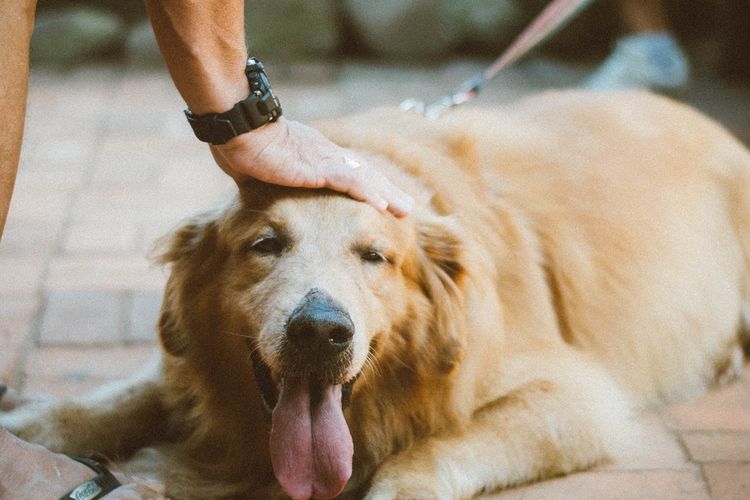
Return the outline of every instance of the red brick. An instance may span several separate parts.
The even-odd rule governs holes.
[[[41,279],[45,269],[45,261],[40,258],[28,257],[3,257],[0,262],[0,296],[27,296],[33,294],[41,284]]]
[[[91,221],[76,222],[70,227],[65,236],[64,251],[68,253],[121,253],[134,252],[137,246],[139,234],[138,227],[135,223],[126,221],[113,222],[108,220],[99,219]]]
[[[750,391],[745,383],[735,383],[725,388],[713,391],[704,397],[696,401],[672,406],[669,410],[669,421],[671,426],[680,430],[712,430],[745,431],[750,432]]]
[[[86,171],[84,167],[86,163],[75,166],[71,164],[53,165],[47,164],[30,166],[28,163],[21,165],[18,172],[17,185],[44,186],[54,187],[56,192],[71,192],[78,188],[84,183]]]
[[[747,500],[750,496],[750,464],[708,464],[704,466],[704,472],[707,479],[713,500]]]
[[[54,290],[161,290],[166,282],[166,272],[162,269],[151,264],[145,257],[123,256],[102,256],[95,259],[79,256],[56,257],[51,261],[49,274],[45,283],[48,288]]]
[[[6,224],[0,244],[0,257],[5,256],[46,257],[55,251],[61,232],[62,225],[37,221],[22,221],[11,214]]]
[[[156,357],[157,349],[152,345],[133,345],[131,346],[116,346],[42,347],[36,350],[30,357],[27,366],[27,380],[56,380],[61,382],[94,380],[99,381],[115,380],[122,379],[141,372]]]
[[[68,74],[55,73],[51,80],[32,70],[27,115],[27,136],[33,138],[37,130],[42,130],[47,133],[42,137],[78,137],[101,131],[104,125],[103,121],[110,113],[109,106],[113,89],[117,87],[117,82],[114,77],[119,75],[110,67],[88,67],[77,69]]]
[[[14,376],[21,368],[23,350],[26,345],[38,307],[38,300],[33,297],[27,298],[0,298],[0,383],[15,383]]]
[[[121,339],[125,323],[125,302],[121,292],[108,291],[52,290],[47,296],[41,327],[39,343],[43,345],[87,344],[107,344],[116,343]]]
[[[137,292],[133,294],[130,303],[128,329],[125,335],[125,342],[156,342],[156,325],[158,320],[162,299],[162,292]]]
[[[57,188],[65,187],[69,188],[79,186],[87,165],[90,164],[95,142],[93,135],[81,135],[74,137],[64,136],[56,131],[42,130],[46,133],[27,134],[23,144],[19,168],[19,180],[23,181],[26,173],[39,174],[43,173],[57,179],[63,179],[63,186],[51,185]],[[65,182],[66,176],[77,179],[75,183]],[[28,128],[34,128],[31,124]]]
[[[49,186],[28,186],[18,183],[14,191],[9,212],[9,216],[24,222],[30,221],[51,224],[61,224],[68,209],[70,193],[54,189]]]
[[[743,461],[750,462],[750,433],[715,431],[707,431],[703,432],[682,432],[682,438],[692,460],[699,462],[739,462]]]
[[[165,186],[158,189],[149,188],[127,189],[118,188],[98,189],[90,189],[79,193],[72,211],[72,217],[77,221],[93,220],[116,221],[122,220],[135,221],[165,221],[174,224],[201,211],[216,207],[229,198],[221,189],[209,186],[193,186],[189,189],[184,187],[176,188]]]
[[[124,189],[120,187],[112,186],[107,188],[97,187],[81,190],[76,198],[72,211],[72,218],[77,221],[89,221],[93,220],[106,221],[118,221],[124,218],[130,221],[136,221],[156,215],[150,214],[154,209],[158,194],[154,189],[146,187]]]
[[[172,157],[161,166],[158,173],[159,188],[165,191],[189,189],[195,186],[204,186],[215,192],[232,191],[236,189],[231,179],[218,168],[207,149],[198,153],[189,148],[184,156]],[[192,155],[189,159],[187,154]]]
[[[123,187],[129,189],[135,186],[148,186],[154,184],[157,170],[161,167],[161,159],[158,153],[166,147],[162,138],[155,136],[140,138],[127,138],[116,136],[110,136],[102,139],[94,161],[95,168],[91,180],[91,185],[109,188],[113,186]]]
[[[94,378],[76,379],[62,379],[33,376],[23,384],[23,394],[30,396],[51,396],[57,398],[68,398],[88,393],[107,382],[107,380]]]
[[[487,496],[482,498],[497,500],[514,500],[518,498],[525,500],[561,500],[565,499],[586,500],[641,500],[648,499],[671,500],[708,500],[709,496],[699,472],[662,470],[663,471],[632,471],[628,472],[608,471],[597,471],[580,473],[546,481]]]

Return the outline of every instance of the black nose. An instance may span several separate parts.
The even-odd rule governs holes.
[[[325,358],[339,353],[347,349],[351,344],[354,333],[354,326],[350,317],[341,305],[324,292],[318,289],[313,289],[304,296],[299,305],[290,315],[286,328],[286,335],[289,342],[300,351],[303,355],[316,358]]]

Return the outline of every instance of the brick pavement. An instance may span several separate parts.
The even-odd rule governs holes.
[[[66,74],[33,72],[26,135],[16,190],[5,235],[0,248],[0,380],[29,393],[43,392],[60,396],[75,394],[138,370],[153,356],[154,328],[165,274],[146,257],[155,240],[185,217],[216,204],[232,191],[232,183],[214,166],[207,149],[192,138],[181,114],[182,102],[163,71],[145,72],[105,66],[79,69]],[[627,459],[586,472],[490,495],[497,500],[586,499],[748,499],[750,493],[750,369],[746,366],[743,381],[700,398],[641,417],[642,428]],[[288,115],[303,120],[331,117],[381,104],[396,104],[406,97],[435,98],[481,67],[474,61],[460,61],[433,68],[376,67],[359,63],[331,66],[292,66],[278,69],[290,79],[275,83]],[[511,101],[535,89],[575,85],[582,71],[543,61],[533,61],[505,74],[485,92],[476,105]],[[732,128],[747,141],[750,137],[750,91],[703,78],[685,97]]]

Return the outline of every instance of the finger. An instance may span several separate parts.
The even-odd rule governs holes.
[[[383,201],[388,212],[397,217],[403,217],[409,215],[413,207],[414,201],[412,197],[405,193],[390,182],[390,180],[377,170],[371,169],[355,180],[355,184],[359,183],[369,199],[378,200],[380,204],[378,208],[383,207]]]
[[[410,214],[414,205],[414,199],[409,195],[392,185],[388,179],[385,179],[386,185],[386,192],[382,195],[388,202],[388,211],[397,217],[404,217]]]
[[[358,160],[352,156],[344,155],[343,160],[330,167],[334,174],[326,178],[326,187],[346,193],[353,198],[368,203],[380,212],[388,211],[399,218],[410,214],[414,202],[412,198],[392,184],[383,174],[368,165],[364,165]]]
[[[382,196],[379,189],[375,186],[373,180],[368,180],[366,175],[362,171],[349,177],[349,182],[345,192],[354,198],[369,204],[380,212],[387,212],[389,205],[388,200]]]

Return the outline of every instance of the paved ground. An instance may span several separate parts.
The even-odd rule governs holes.
[[[111,66],[75,70],[69,74],[34,73],[22,163],[6,232],[0,248],[0,380],[29,393],[74,394],[138,370],[153,353],[154,329],[165,272],[149,262],[146,255],[156,239],[184,218],[226,197],[233,187],[214,165],[206,148],[193,139],[181,115],[182,103],[164,72],[144,73]],[[744,380],[692,402],[642,417],[643,431],[629,459],[588,472],[504,492],[496,499],[748,499],[750,493],[750,370],[746,366]],[[352,63],[337,68],[309,66],[288,68],[286,81],[307,82],[293,85],[275,80],[288,115],[303,120],[333,116],[382,104],[396,104],[406,97],[435,98],[480,67],[474,62],[456,62],[433,68],[376,67]],[[750,91],[703,78],[684,96],[731,128],[747,142],[750,138]],[[538,60],[510,72],[493,84],[477,104],[511,101],[535,89],[576,84],[582,72]]]

